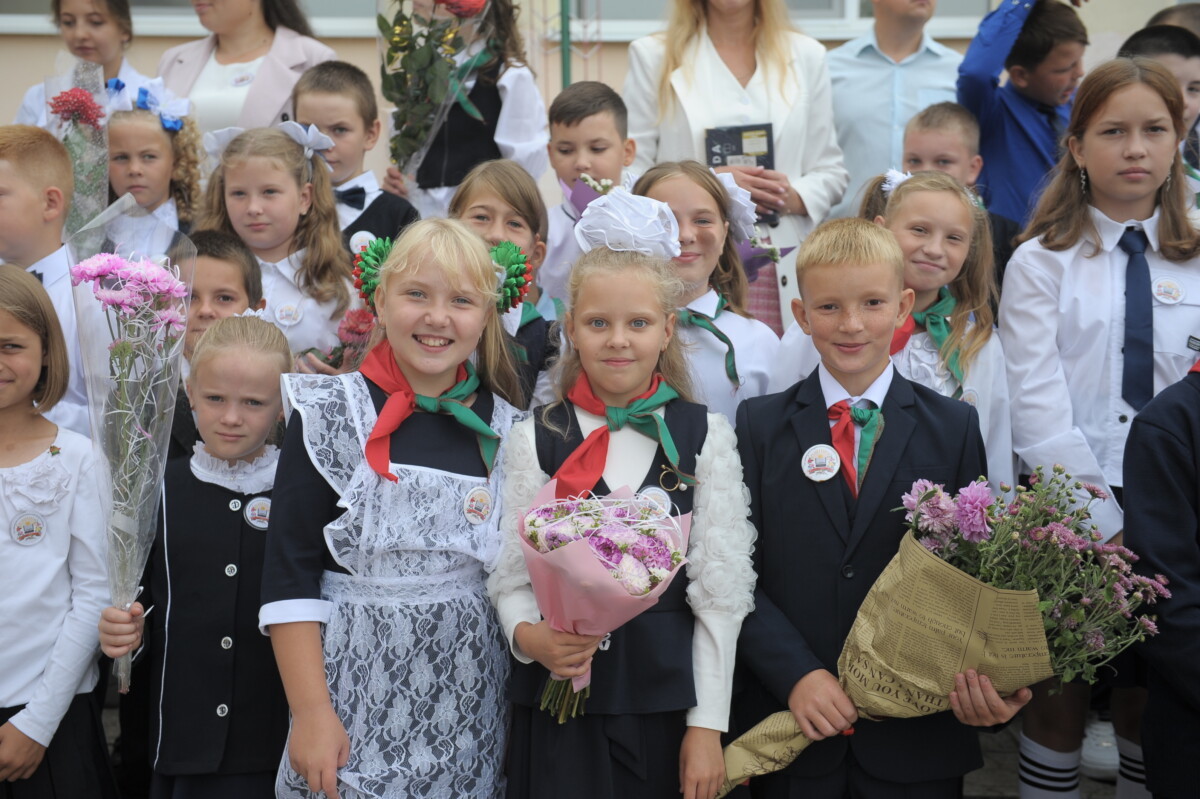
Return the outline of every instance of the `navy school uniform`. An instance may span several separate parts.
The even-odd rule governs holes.
[[[740,405],[736,426],[753,522],[760,536],[753,556],[758,574],[754,610],[745,618],[738,643],[739,691],[733,701],[735,732],[743,732],[776,711],[785,711],[791,690],[804,675],[821,668],[835,674],[842,646],[868,590],[895,553],[906,530],[902,514],[894,511],[914,481],[923,477],[954,491],[987,472],[976,409],[894,375],[882,407],[884,423],[857,500],[840,474],[820,483],[807,478],[801,464],[805,451],[817,444],[831,446],[831,433],[818,371],[810,376],[781,393],[750,399]],[[869,795],[956,796],[960,776],[983,765],[976,733],[946,712],[923,718],[856,723],[854,736],[837,736],[812,744],[787,770],[751,780],[751,795],[771,799],[840,797],[862,771],[881,784],[870,789]]]
[[[514,351],[522,393],[526,409],[535,403],[535,393],[540,375],[546,373],[559,353],[559,334],[557,328],[536,311],[532,303],[526,301],[521,308],[521,320],[512,338],[515,344]]]
[[[473,167],[479,163],[504,158],[495,139],[502,104],[502,100],[497,83],[503,61],[499,61],[480,73],[467,97],[480,113],[482,120],[471,118],[458,102],[452,103],[444,121],[435,134],[428,150],[417,171],[416,177],[418,187],[426,189],[459,185]]]
[[[344,244],[353,254],[356,252],[355,243],[367,243],[376,238],[389,238],[395,241],[405,229],[414,222],[419,220],[420,215],[409,201],[385,190],[372,202],[365,207],[355,220],[345,227],[342,232]]]
[[[686,711],[697,704],[693,675],[692,649],[695,620],[687,601],[687,575],[681,570],[656,604],[612,633],[593,659],[591,689],[585,714],[560,725],[552,715],[537,706],[550,673],[538,663],[515,664],[510,685],[510,698],[515,705],[508,757],[508,798],[515,799],[559,799],[566,788],[560,780],[546,777],[546,763],[554,763],[555,775],[580,775],[569,787],[569,793],[578,799],[677,797],[679,793],[678,759],[686,724]],[[709,433],[706,407],[676,399],[665,407],[664,418],[678,448],[680,470],[694,475],[697,457]],[[540,470],[552,476],[584,439],[569,402],[554,406],[549,413],[556,426],[568,431],[566,438],[548,429],[536,413],[535,440]],[[640,487],[662,488],[659,477],[669,464],[660,446]],[[695,490],[675,490],[667,492],[681,515],[692,511]],[[611,490],[601,477],[593,492],[606,496]]]
[[[1136,650],[1149,662],[1148,693],[1141,729],[1147,788],[1157,797],[1179,799],[1196,795],[1195,757],[1200,739],[1200,373],[1193,372],[1155,397],[1133,419],[1126,445],[1124,465],[1125,543],[1141,557],[1134,569],[1143,575],[1167,575],[1172,596],[1150,610],[1158,616],[1159,635],[1151,637]]]

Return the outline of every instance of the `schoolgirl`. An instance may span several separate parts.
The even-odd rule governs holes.
[[[942,172],[920,172],[910,177],[894,171],[868,182],[863,208],[881,209],[871,218],[894,234],[905,257],[905,287],[913,290],[916,298],[911,318],[892,340],[892,360],[901,376],[947,396],[971,403],[978,411],[988,459],[988,479],[994,493],[999,494],[1001,484],[1014,484],[1010,407],[1004,352],[994,328],[993,303],[996,296],[990,223],[986,214],[962,185]],[[812,372],[820,359],[810,337],[798,326],[785,332],[771,378],[770,391],[783,391]]]
[[[500,794],[507,722],[503,691],[509,668],[500,631],[483,583],[498,554],[502,440],[520,414],[509,402],[521,394],[499,315],[496,275],[484,244],[459,221],[433,218],[412,224],[395,243],[378,276],[374,302],[385,337],[366,357],[358,372],[334,376],[288,374],[283,383],[292,412],[278,472],[259,623],[269,631],[293,716],[290,740],[277,785],[278,797],[311,797],[322,791],[348,796],[494,797]]]
[[[190,459],[169,461],[165,477],[159,526],[144,580],[142,598],[128,611],[108,606],[98,624],[104,653],[114,659],[143,646],[144,608],[153,608],[148,635],[150,667],[143,677],[149,682],[151,799],[254,799],[271,795],[287,729],[287,705],[269,641],[258,633],[257,617],[272,492],[279,449],[266,443],[281,416],[280,376],[292,366],[288,345],[280,330],[258,318],[229,318],[218,321],[203,334],[192,355],[187,390],[201,436]]]
[[[649,248],[642,226],[638,245],[662,254],[594,248],[576,262],[569,283],[570,308],[565,321],[567,347],[557,372],[557,400],[514,427],[506,457],[504,548],[488,587],[516,661],[510,695],[515,707],[508,756],[509,798],[537,799],[569,794],[583,798],[713,796],[724,775],[720,737],[728,724],[735,645],[742,618],[753,605],[752,529],[732,427],[724,417],[690,401],[690,377],[674,319],[683,287],[665,258],[677,235],[666,226]],[[518,525],[540,488],[554,477],[561,497],[591,491],[601,496],[624,486],[693,514],[686,566],[654,606],[602,639],[554,631],[540,616],[518,540]],[[590,665],[592,677],[585,715],[561,723],[537,707],[550,672],[565,678],[582,674]],[[638,219],[670,218],[669,209],[650,207]],[[612,202],[608,197],[594,201],[590,208]],[[584,214],[583,226],[596,217]],[[639,423],[660,417],[653,426]]]
[[[1182,96],[1169,71],[1152,60],[1118,58],[1091,71],[1079,87],[1066,134],[1067,153],[1063,156],[1008,267],[1000,307],[1000,335],[1006,352],[1014,447],[1024,474],[1037,465],[1061,463],[1076,481],[1093,484],[1115,496],[1092,507],[1093,521],[1106,539],[1124,529],[1121,493],[1124,451],[1131,420],[1156,393],[1183,378],[1195,360],[1200,318],[1200,234],[1187,220],[1190,201],[1178,146],[1187,132],[1182,122]],[[1078,771],[1087,699],[1086,686],[1071,684],[1053,696],[1041,685],[1026,710],[1021,741],[1021,797],[1049,796],[1046,784],[1055,786],[1054,797],[1078,797]],[[1113,688],[1112,707],[1122,765],[1118,792],[1130,788],[1129,777],[1140,772],[1141,749],[1136,743],[1139,713],[1124,714],[1137,689]],[[1047,784],[1044,774],[1060,778]],[[1128,669],[1116,677],[1125,683]]]
[[[98,711],[90,695],[98,680],[96,622],[108,599],[105,526],[91,444],[87,438],[49,422],[44,416],[64,394],[69,377],[66,346],[51,301],[37,279],[14,265],[0,265],[0,438],[6,445],[0,453],[0,516],[5,532],[0,538],[0,585],[4,586],[6,617],[0,651],[0,782],[5,796],[14,799],[73,799],[77,797],[116,797]]]
[[[730,176],[725,182],[697,161],[664,162],[651,168],[635,183],[633,192],[668,204],[678,221],[680,253],[673,258],[671,265],[685,286],[677,316],[680,334],[687,349],[691,376],[698,400],[733,423],[739,402],[765,393],[779,341],[771,328],[749,316],[745,309],[748,284],[735,243],[752,235],[755,209],[747,191],[738,188]]]
[[[222,230],[239,236],[261,262],[266,318],[281,328],[295,354],[314,348],[327,350],[337,344],[337,326],[346,310],[358,304],[350,285],[350,257],[343,246],[327,167],[318,152],[332,146],[331,140],[319,131],[288,121],[275,127],[244,131],[232,128],[205,135],[206,148],[220,159],[208,183],[204,215],[197,226]]]
[[[542,398],[543,403],[553,395],[547,369],[558,351],[558,333],[551,331],[550,321],[557,318],[557,308],[553,299],[541,293],[537,283],[537,272],[543,262],[546,250],[547,212],[536,183],[522,167],[513,161],[502,159],[479,164],[467,174],[451,199],[449,215],[464,222],[481,236],[488,246],[493,248],[506,241],[518,246],[527,257],[533,283],[523,302],[503,315],[502,320],[505,330],[516,342],[515,354],[525,396]]]

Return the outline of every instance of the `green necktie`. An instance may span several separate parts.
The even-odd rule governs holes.
[[[923,327],[929,334],[940,354],[951,333],[950,317],[956,306],[956,300],[947,287],[943,286],[939,291],[939,299],[923,312],[912,311],[912,316],[915,322]],[[963,382],[963,374],[957,349],[946,356],[946,365],[961,387]]]
[[[415,406],[428,413],[452,415],[460,424],[477,434],[481,452],[490,473],[493,467],[501,437],[480,417],[464,401],[477,392],[480,384],[474,365],[469,361],[465,361],[465,368],[468,376],[439,397],[431,397],[415,394]]]
[[[700,328],[707,331],[724,344],[726,348],[725,365],[727,377],[736,389],[741,384],[736,366],[734,346],[732,342],[726,334],[716,327],[714,321],[728,305],[724,296],[719,296],[718,302],[715,314],[711,317],[701,312],[686,308],[677,309],[677,317],[681,325]]]

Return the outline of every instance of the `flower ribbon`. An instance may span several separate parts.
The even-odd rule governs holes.
[[[915,329],[915,325],[921,325],[928,332],[941,354],[945,342],[950,338],[952,331],[949,318],[956,306],[956,300],[946,285],[939,289],[939,299],[924,311],[912,311],[910,318],[893,336],[891,354],[898,352],[904,348]],[[961,388],[963,381],[963,373],[957,349],[944,358],[948,369],[958,382]]]
[[[696,485],[696,478],[681,471],[678,465],[678,451],[664,419],[653,411],[678,398],[678,393],[657,374],[653,376],[650,387],[646,392],[634,398],[624,407],[607,406],[594,394],[586,374],[582,372],[566,397],[582,410],[606,418],[607,424],[592,432],[576,450],[567,458],[554,475],[557,484],[556,497],[561,498],[579,495],[592,489],[602,477],[608,454],[611,431],[619,430],[628,425],[638,432],[658,442],[682,485]]]
[[[415,393],[397,363],[389,342],[385,339],[373,348],[360,367],[360,372],[386,392],[388,397],[368,438],[365,448],[366,459],[373,471],[392,482],[397,482],[398,478],[390,472],[390,436],[417,409],[430,413],[450,414],[460,424],[476,433],[482,457],[490,474],[493,467],[500,440],[500,436],[464,402],[477,391],[480,383],[473,365],[467,360],[458,367],[455,384],[437,397],[429,397]]]
[[[847,400],[841,400],[828,409],[828,418],[835,423],[831,431],[833,444],[841,459],[841,470],[854,496],[857,496],[883,425],[883,417],[880,409],[851,407]],[[854,440],[854,424],[863,428],[856,454]]]
[[[755,236],[757,217],[756,208],[749,191],[739,186],[730,172],[719,173],[710,169],[725,189],[729,199],[727,207],[727,215],[730,226],[730,233],[736,242],[748,241]]]
[[[730,338],[715,325],[715,320],[727,306],[726,298],[722,295],[718,295],[718,301],[715,313],[711,317],[702,312],[686,308],[679,308],[676,312],[679,324],[686,326],[699,328],[708,331],[726,346],[725,364],[726,375],[735,388],[740,387],[741,383],[736,366],[734,346]]]

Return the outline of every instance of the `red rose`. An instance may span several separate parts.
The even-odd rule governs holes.
[[[100,129],[100,121],[105,113],[95,101],[91,93],[84,89],[76,87],[62,92],[55,96],[50,102],[51,113],[58,116],[65,122],[72,122],[86,124],[98,130]]]

